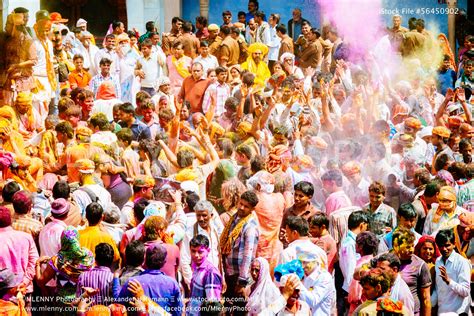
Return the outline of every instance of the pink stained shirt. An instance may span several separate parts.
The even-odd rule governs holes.
[[[0,238],[2,245],[0,248],[0,269],[8,268],[15,274],[23,276],[23,283],[27,285],[27,293],[32,293],[33,289],[33,285],[32,281],[35,275],[35,265],[38,258],[38,252],[34,240],[30,234],[20,231],[16,231],[10,226],[8,227],[0,228]]]
[[[352,206],[352,203],[350,199],[345,193],[345,192],[341,190],[341,191],[334,192],[329,195],[325,202],[326,213],[328,216],[333,212],[346,207]]]
[[[57,254],[61,247],[61,236],[63,232],[67,226],[63,221],[58,219],[52,218],[51,222],[50,222],[40,231],[39,238],[39,242],[40,252],[41,256],[47,256],[51,257]]]

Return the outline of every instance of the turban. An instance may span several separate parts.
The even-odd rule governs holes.
[[[293,164],[292,165],[294,170],[297,171],[301,170],[302,171],[307,171],[313,168],[314,168],[314,166],[313,161],[311,157],[307,155],[303,155],[301,156],[297,156]]]
[[[284,160],[287,159],[291,159],[291,153],[286,145],[277,145],[270,150],[266,163],[266,168],[268,172],[273,173],[277,171],[281,166]]]
[[[92,160],[88,159],[80,159],[76,161],[75,166],[78,170],[81,173],[88,174],[92,174],[95,170],[95,164]]]
[[[433,128],[432,133],[433,135],[437,135],[444,138],[449,138],[451,133],[450,130],[445,127],[441,126],[438,126]]]
[[[19,93],[18,94],[16,100],[17,103],[30,103],[31,105],[32,99],[32,94],[29,92],[21,92]]]
[[[264,55],[266,55],[268,52],[268,48],[265,44],[261,43],[252,43],[248,48],[248,52],[251,54],[256,52],[259,51]]]
[[[140,187],[152,187],[155,185],[155,181],[154,178],[147,176],[143,175],[139,175],[134,179],[133,186]]]
[[[412,136],[407,134],[402,134],[401,136],[400,134],[399,142],[402,146],[407,147],[413,147],[413,141],[414,141]]]
[[[129,36],[125,33],[121,33],[123,34],[118,35],[116,39],[117,43],[119,43],[123,41],[128,41],[126,42],[130,41],[130,40]]]
[[[450,186],[444,186],[442,187],[441,188],[438,197],[441,198],[443,198],[452,201],[456,201],[456,194],[454,188],[453,188]]]
[[[80,27],[82,26],[87,25],[87,21],[85,19],[81,18],[76,22],[76,27]]]
[[[405,119],[404,124],[407,128],[408,127],[418,130],[421,128],[421,121],[418,119],[413,117],[409,117]]]
[[[217,134],[217,136],[221,136],[224,135],[225,131],[225,129],[220,125],[216,122],[212,122],[210,128],[210,137],[211,139],[215,137]]]
[[[245,134],[243,133],[248,134],[250,132],[252,128],[252,124],[246,121],[242,121],[238,126],[237,130],[240,135]]]
[[[448,126],[452,128],[457,127],[459,127],[464,120],[464,119],[458,116],[450,116],[448,119]]]
[[[291,53],[287,52],[285,53],[283,53],[280,57],[280,62],[283,63],[285,59],[286,59],[290,58],[294,60],[295,59],[295,55]]]

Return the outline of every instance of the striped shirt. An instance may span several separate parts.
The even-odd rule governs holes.
[[[12,221],[12,228],[18,231],[22,231],[27,233],[31,235],[35,241],[37,241],[39,237],[40,232],[43,228],[43,224],[39,221],[33,218],[32,218],[30,214],[18,214],[16,212],[13,216]]]
[[[187,315],[200,315],[200,307],[203,302],[208,301],[218,301],[221,299],[222,287],[222,278],[216,267],[206,258],[204,262],[200,266],[195,268],[191,282],[191,287],[190,299],[187,311]]]
[[[95,289],[99,289],[99,293],[93,297],[94,301],[93,305],[101,305],[99,304],[108,305],[111,303],[110,300],[112,296],[112,290],[113,274],[109,267],[101,266],[96,266],[90,270],[82,273],[79,277],[78,281],[77,286],[76,296],[79,297],[82,293],[82,287],[90,287]]]
[[[225,259],[225,271],[228,276],[237,275],[239,276],[238,280],[246,284],[249,280],[249,272],[251,263],[256,256],[256,252],[259,238],[259,224],[254,213],[252,217],[244,226],[239,237],[233,242],[230,254]],[[240,218],[236,217],[229,230],[232,231],[237,224]]]
[[[215,82],[208,87],[205,92],[202,105],[203,113],[207,113],[211,106],[211,96],[214,95],[216,105],[215,106],[215,117],[221,116],[225,111],[225,102],[231,95],[230,86],[226,83],[220,84],[219,82]]]
[[[101,72],[91,79],[89,83],[89,87],[92,91],[93,92],[95,97],[97,97],[97,92],[101,84],[105,82],[106,81],[110,81],[113,83],[115,90],[115,95],[118,99],[121,95],[121,87],[118,79],[116,76],[110,75],[106,77],[102,76]]]

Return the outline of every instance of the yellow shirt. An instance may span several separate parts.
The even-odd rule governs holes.
[[[120,255],[116,244],[111,235],[107,233],[100,230],[99,226],[89,226],[84,229],[79,231],[79,241],[81,246],[87,248],[95,255],[95,248],[98,244],[102,243],[106,243],[111,245],[114,251],[114,260],[115,262],[120,260]]]

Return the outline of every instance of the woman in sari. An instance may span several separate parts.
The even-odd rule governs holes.
[[[250,294],[247,303],[246,308],[251,316],[258,315],[270,305],[278,300],[281,295],[279,290],[273,282],[270,273],[270,269],[268,261],[261,257],[257,257],[252,263],[250,272],[251,276],[254,281],[250,288]]]
[[[79,234],[75,227],[69,226],[63,231],[61,238],[61,248],[57,254],[51,258],[47,257],[42,257],[37,260],[36,269],[37,284],[44,290],[47,283],[55,277],[57,277],[56,295],[63,298],[63,302],[66,303],[74,300],[76,292],[76,284],[81,273],[92,268],[94,263],[94,257],[91,251],[84,247],[81,247],[79,241]],[[46,269],[42,270],[40,264],[47,264]]]
[[[280,225],[282,221],[285,207],[285,201],[282,193],[274,193],[275,183],[275,178],[268,171],[259,171],[247,181],[247,186],[256,191],[259,201],[255,208],[255,212],[258,218],[260,234],[257,250],[257,255],[266,259],[269,262],[272,272],[277,263],[279,253],[282,251],[283,247],[279,239],[279,235]]]
[[[190,71],[192,60],[190,57],[184,55],[183,44],[179,41],[175,41],[172,46],[172,54],[168,56],[166,61],[168,69],[171,86],[174,95],[177,95],[180,91],[184,79],[190,75]]]

